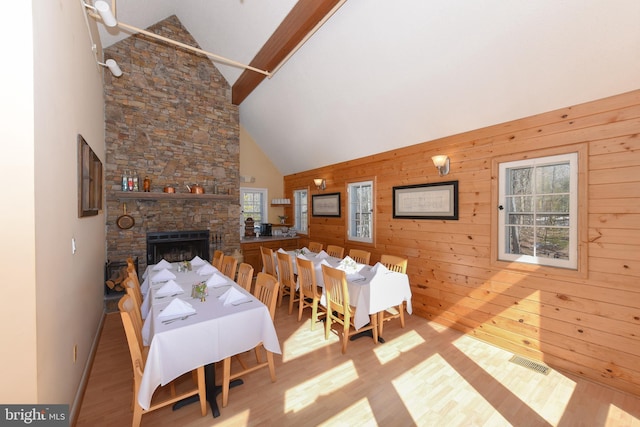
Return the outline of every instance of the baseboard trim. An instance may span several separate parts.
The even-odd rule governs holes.
[[[81,380],[72,405],[69,416],[70,418],[70,426],[75,427],[89,379],[94,361],[95,359],[104,323],[107,314],[103,308],[103,312],[95,334],[87,361],[85,365]]]

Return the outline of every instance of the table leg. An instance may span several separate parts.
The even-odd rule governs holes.
[[[212,411],[212,416],[215,418],[220,416],[220,411],[215,397],[222,392],[222,387],[215,384],[215,363],[212,363],[205,366],[206,397]],[[173,410],[176,410],[188,405],[199,401],[197,394],[176,402],[173,406]],[[232,388],[243,384],[243,380],[237,379],[230,382],[230,388]]]

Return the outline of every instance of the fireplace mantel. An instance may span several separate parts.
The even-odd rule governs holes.
[[[181,193],[144,192],[124,192],[120,191],[113,194],[117,200],[128,200],[132,199],[145,200],[235,200],[236,196],[225,194],[203,194]]]

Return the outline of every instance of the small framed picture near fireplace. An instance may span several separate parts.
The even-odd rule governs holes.
[[[84,217],[97,215],[102,208],[102,184],[103,166],[101,161],[82,136],[79,133],[77,138],[78,144],[78,217]]]

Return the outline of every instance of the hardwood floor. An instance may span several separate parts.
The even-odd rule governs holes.
[[[547,376],[510,362],[512,354],[416,316],[406,316],[406,327],[401,329],[398,322],[387,322],[384,332],[385,344],[374,345],[369,337],[350,342],[346,354],[342,356],[337,334],[325,342],[320,324],[314,332],[309,329],[309,309],[298,324],[296,315],[287,315],[288,305],[285,301],[276,311],[276,327],[284,355],[276,355],[277,382],[271,383],[267,369],[260,370],[245,376],[243,385],[230,391],[229,405],[221,410],[220,418],[201,417],[197,404],[174,411],[169,407],[144,415],[141,426],[187,426],[191,427],[257,425],[442,426],[640,426],[640,398],[553,370]],[[132,368],[119,313],[107,314],[98,350],[76,426],[126,426],[131,424]],[[248,363],[256,358],[249,353],[243,357]]]

